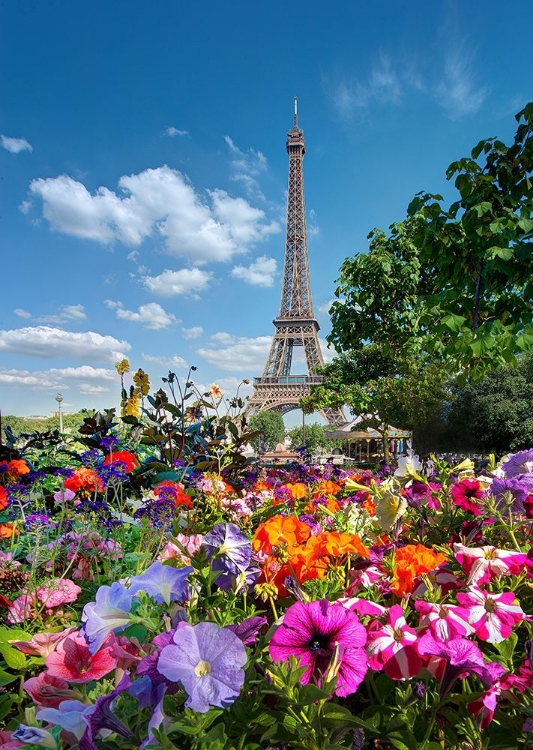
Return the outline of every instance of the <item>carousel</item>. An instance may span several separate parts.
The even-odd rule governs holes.
[[[379,429],[364,427],[364,423],[373,417],[369,415],[359,415],[343,426],[324,431],[327,438],[341,440],[346,444],[344,455],[357,461],[369,461],[380,458],[384,455],[383,446],[383,438],[384,426],[380,424]],[[410,446],[411,433],[389,425],[386,431],[389,444],[389,455],[396,457],[407,451]]]

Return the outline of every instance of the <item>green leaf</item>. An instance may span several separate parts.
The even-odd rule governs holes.
[[[466,318],[460,315],[456,315],[451,313],[441,319],[441,324],[445,326],[453,332],[459,332],[466,321]]]
[[[487,201],[484,201],[474,206],[474,210],[476,211],[478,218],[479,218],[488,212],[491,208],[491,203]]]
[[[517,223],[520,228],[526,233],[533,231],[533,219],[520,219]]]
[[[492,247],[489,251],[493,258],[498,257],[506,261],[510,260],[514,255],[514,249],[509,247],[501,248],[503,247]]]
[[[32,635],[21,629],[17,628],[10,628],[0,627],[0,643],[4,643],[12,641],[31,641]]]
[[[0,643],[0,652],[9,668],[20,670],[24,670],[27,665],[27,660],[25,655],[16,649],[10,646],[6,643]]]
[[[3,687],[18,679],[18,676],[10,673],[4,670],[0,669],[0,687]]]

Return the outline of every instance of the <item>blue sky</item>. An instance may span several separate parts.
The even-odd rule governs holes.
[[[181,2],[128,0],[30,3],[8,0],[0,8],[0,93],[0,241],[3,277],[0,316],[0,408],[4,414],[50,414],[60,390],[66,411],[116,406],[120,386],[113,364],[120,355],[146,370],[157,388],[169,368],[185,378],[189,364],[197,366],[196,383],[219,382],[230,397],[241,379],[261,375],[280,301],[287,177],[286,133],[292,125],[292,100],[296,95],[307,146],[304,166],[312,292],[322,338],[329,332],[328,309],[343,258],[366,249],[369,230],[403,219],[409,201],[418,190],[454,194],[444,175],[448,163],[467,154],[482,137],[497,136],[509,142],[515,131],[514,114],[533,98],[530,40],[533,6],[528,0],[442,3],[386,1],[322,3]]]

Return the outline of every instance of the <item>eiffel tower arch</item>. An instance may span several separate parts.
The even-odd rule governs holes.
[[[323,383],[323,378],[315,373],[324,363],[318,337],[319,325],[314,315],[310,282],[304,195],[303,160],[306,148],[303,132],[298,125],[297,99],[295,97],[294,120],[293,128],[288,132],[286,146],[289,158],[287,222],[282,291],[279,313],[273,322],[275,329],[269,353],[262,377],[254,377],[253,392],[248,402],[248,413],[252,414],[260,411],[275,410],[283,414],[300,407],[299,402],[301,398],[309,395],[311,385]],[[308,374],[291,375],[293,352],[295,346],[303,347]],[[347,421],[341,410],[325,409],[320,412],[328,424],[343,425]]]

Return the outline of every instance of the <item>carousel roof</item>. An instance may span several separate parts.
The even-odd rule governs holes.
[[[330,439],[352,440],[365,439],[381,439],[381,435],[383,430],[383,424],[380,425],[380,430],[370,427],[363,427],[363,423],[367,420],[372,418],[372,415],[359,415],[343,426],[325,432],[326,436]],[[388,435],[390,439],[395,439],[410,438],[412,434],[408,431],[399,429],[390,425],[388,427]]]

